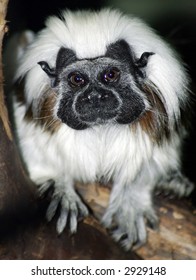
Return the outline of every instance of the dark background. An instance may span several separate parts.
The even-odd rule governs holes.
[[[66,8],[74,10],[88,8],[97,9],[103,6],[105,1],[103,0],[80,1],[78,0],[34,0],[10,0],[8,6],[8,16],[7,18],[10,22],[10,27],[12,31],[18,30],[26,28],[29,28],[37,32],[39,29],[44,27],[44,22],[47,16],[50,15],[56,14],[62,9]]]
[[[69,0],[30,0],[9,0],[7,21],[8,20],[9,31],[7,36],[14,32],[25,29],[30,29],[37,31],[44,27],[44,21],[48,15],[58,14],[61,9],[66,8],[74,10],[87,8],[94,9],[99,9],[105,6],[116,7],[128,13],[141,17],[157,30],[164,38],[170,42],[179,53],[186,64],[192,80],[192,90],[195,91],[196,73],[196,0],[130,0],[93,0],[89,1]],[[196,182],[196,112],[195,102],[196,98],[194,95],[192,102],[194,116],[192,120],[192,127],[190,139],[186,141],[185,160],[185,170],[189,177]]]

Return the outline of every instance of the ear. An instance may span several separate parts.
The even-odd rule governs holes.
[[[76,55],[72,50],[67,48],[61,47],[58,52],[56,59],[56,64],[55,68],[50,68],[50,67],[46,61],[41,61],[37,63],[41,66],[41,67],[43,71],[47,74],[51,81],[51,86],[54,87],[58,82],[58,77],[61,72],[65,68],[70,64],[75,62],[77,60]]]
[[[140,76],[143,80],[146,76],[146,74],[145,67],[147,66],[149,58],[152,54],[153,55],[155,54],[152,52],[145,52],[143,53],[142,53],[141,57],[135,61],[135,70],[138,76]]]
[[[55,85],[55,80],[57,76],[55,70],[50,68],[47,62],[43,61],[41,61],[37,63],[41,66],[41,67],[43,71],[47,74],[51,81],[51,86],[54,87]]]
[[[59,50],[58,55],[57,53],[56,64],[56,68],[57,72],[58,72],[62,71],[60,70],[66,67],[70,64],[75,62],[76,61],[77,61],[76,55],[74,51],[68,48],[61,47]]]
[[[152,55],[154,55],[154,53],[152,52],[144,52],[141,56],[136,62],[137,67],[142,68],[143,68],[147,65],[149,57]]]
[[[110,57],[117,60],[124,62],[126,62],[128,61],[133,63],[133,56],[132,51],[128,43],[123,39],[110,44],[110,45],[107,46],[107,50],[105,55],[106,57]]]

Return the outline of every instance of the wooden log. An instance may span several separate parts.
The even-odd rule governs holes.
[[[8,4],[8,0],[2,0],[0,3],[0,215],[1,225],[10,223],[17,217],[17,219],[24,218],[24,212],[29,216],[36,208],[35,191],[35,187],[30,180],[27,175],[22,165],[20,157],[18,151],[14,142],[13,138],[6,105],[4,98],[4,91],[3,87],[4,83],[2,60],[2,43],[4,35],[7,30],[7,27],[5,18]]]
[[[69,260],[104,260],[102,259],[111,260],[117,259],[122,260],[130,260],[141,259],[135,252],[125,252],[107,236],[102,228],[96,220],[90,217],[83,222],[79,223],[78,229],[76,234],[70,235],[68,230],[66,230],[60,235],[57,234],[56,229],[56,219],[49,223],[46,222],[45,215],[46,208],[49,201],[44,200],[39,203],[40,205],[39,210],[34,217],[24,221],[22,223],[17,220],[10,226],[5,228],[0,228],[0,259],[11,260],[9,259],[20,260],[18,259],[27,260],[47,260],[51,259],[60,260],[64,259]]]
[[[13,260],[46,260],[50,259],[59,260],[108,260],[117,259],[122,260],[139,259],[136,253],[128,252],[127,253],[120,249],[118,245],[114,244],[108,236],[107,236],[95,226],[96,222],[91,219],[91,222],[80,223],[76,234],[70,236],[69,232],[65,230],[60,236],[57,235],[56,228],[56,220],[52,221],[51,223],[47,224],[44,218],[42,220],[36,219],[30,223],[25,223],[24,225],[18,224],[15,228],[0,236],[0,259],[8,260],[12,259]]]
[[[185,200],[173,200],[157,195],[155,203],[156,210],[160,221],[159,229],[156,231],[148,228],[148,243],[135,252],[143,259],[196,259],[196,211],[189,201]],[[101,218],[107,206],[110,192],[110,188],[96,184],[91,184],[87,185],[77,184],[77,190],[92,210],[97,219]]]

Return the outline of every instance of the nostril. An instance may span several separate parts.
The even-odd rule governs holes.
[[[94,109],[98,110],[100,108],[107,108],[111,107],[115,108],[119,107],[119,101],[117,97],[114,93],[107,90],[106,90],[98,89],[100,90],[96,90],[85,92],[79,95],[76,99],[77,101],[77,107],[76,105],[77,109],[79,106],[78,104],[86,108]]]
[[[100,98],[103,100],[109,98],[109,95],[107,94],[103,94],[105,95],[100,95]]]
[[[87,98],[83,98],[83,101],[86,101],[87,103],[91,103],[91,104],[95,102],[96,97],[91,94],[88,94]]]
[[[87,95],[87,97],[82,99],[83,101],[87,101],[87,102],[92,104],[93,103],[98,103],[105,98],[104,97],[102,94],[96,93],[91,93]]]

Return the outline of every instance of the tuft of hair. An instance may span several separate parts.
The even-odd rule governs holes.
[[[149,60],[146,69],[146,74],[143,83],[142,88],[145,97],[149,105],[149,109],[142,118],[138,122],[145,131],[153,138],[160,139],[162,134],[167,136],[171,130],[177,127],[181,119],[181,113],[184,109],[189,99],[189,93],[188,89],[189,81],[186,71],[182,63],[175,53],[168,44],[164,42],[160,36],[141,20],[133,16],[123,14],[116,10],[108,9],[104,9],[96,12],[92,11],[82,11],[72,12],[68,10],[62,12],[60,16],[52,16],[47,19],[46,26],[35,38],[26,50],[19,62],[19,67],[14,80],[24,79],[24,95],[27,108],[34,107],[33,104],[41,103],[45,107],[47,102],[40,102],[40,98],[43,101],[43,95],[47,97],[48,109],[55,101],[54,95],[50,103],[47,93],[50,80],[37,63],[46,60],[52,68],[55,66],[56,56],[61,47],[69,48],[73,50],[79,59],[89,58],[93,58],[104,55],[108,45],[117,41],[123,39],[128,43],[136,58],[140,58],[145,51],[154,53]],[[57,123],[55,119],[53,123]]]

